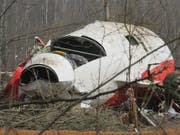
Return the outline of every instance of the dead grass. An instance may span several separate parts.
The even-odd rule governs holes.
[[[123,125],[120,121],[119,116],[119,112],[115,111],[111,109],[105,109],[99,108],[98,111],[98,115],[96,108],[83,109],[78,105],[68,112],[54,123],[51,129],[62,130],[67,130],[90,131],[125,131],[129,130],[127,125]],[[14,128],[20,129],[41,130],[45,128],[52,120],[58,116],[58,114],[62,112],[70,103],[61,102],[59,103],[44,105],[26,105],[22,107],[16,108],[11,108],[3,110],[0,111],[0,127],[5,129]],[[150,118],[157,124],[157,127],[154,127],[147,125],[145,121],[138,116],[138,123],[140,131],[145,130],[154,130],[171,129],[180,127],[180,124],[178,119],[168,119],[167,116],[161,117],[160,118],[157,114],[153,114]]]
[[[12,108],[0,111],[0,127],[5,128],[14,128],[29,129],[38,130],[42,129],[62,111],[64,107],[65,107],[70,104],[64,103],[55,103],[57,104],[45,105],[34,105],[24,106],[20,108]],[[123,130],[123,127],[120,122],[114,111],[110,109],[99,109],[98,116],[98,123],[97,120],[97,113],[96,109],[88,108],[90,109],[85,109],[75,108],[77,109],[73,109],[60,118],[56,123],[55,122],[51,128],[51,129],[66,130],[77,130],[84,131],[93,130],[97,130],[97,124],[98,126],[98,130],[103,131],[118,131]]]

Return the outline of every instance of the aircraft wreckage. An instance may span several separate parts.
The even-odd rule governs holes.
[[[38,96],[42,97],[43,99],[56,98],[58,97],[63,98],[69,98],[72,93],[88,93],[102,84],[104,84],[99,89],[90,95],[92,96],[99,93],[106,92],[116,89],[123,84],[140,78],[147,77],[147,70],[150,64],[152,71],[158,72],[164,68],[158,75],[154,76],[154,82],[161,84],[167,74],[174,71],[174,62],[170,51],[167,46],[165,46],[144,58],[148,54],[165,43],[158,35],[146,28],[140,26],[130,25],[120,23],[110,22],[96,21],[76,31],[55,40],[51,43],[49,43],[42,48],[40,53],[36,53],[25,63],[19,78],[19,89],[18,96],[22,95],[22,93],[31,98]],[[100,103],[108,105],[123,103],[125,97],[117,96],[111,93],[100,97]],[[137,83],[143,87],[150,84],[146,81],[141,81]],[[128,66],[137,61],[137,63],[128,68]],[[141,97],[143,92],[139,92]],[[144,59],[138,61],[141,57]],[[107,83],[103,83],[110,79]],[[122,92],[126,93],[126,89]]]

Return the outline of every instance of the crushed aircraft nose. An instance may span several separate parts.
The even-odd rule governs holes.
[[[164,41],[157,35],[151,31],[141,26],[127,25],[127,27],[122,23],[110,22],[97,21],[84,27],[65,36],[53,41],[49,47],[48,53],[42,52],[35,55],[32,58],[26,65],[20,77],[20,87],[26,92],[31,89],[33,90],[37,89],[41,86],[39,82],[45,85],[43,88],[46,92],[46,82],[53,84],[58,83],[70,82],[73,84],[69,86],[71,86],[80,93],[88,93],[103,84],[98,90],[91,94],[91,96],[95,96],[99,93],[107,92],[118,88],[121,82],[127,82],[135,80],[141,76],[142,72],[146,70],[149,64],[155,63],[159,63],[173,59],[169,48],[165,46],[151,54],[149,53],[151,52],[159,47],[164,44]],[[131,63],[135,63],[131,68],[130,76],[128,74],[129,58],[129,44],[131,49],[132,55]],[[111,98],[113,94],[107,94],[100,97],[101,104],[103,104]],[[131,36],[126,28],[134,28],[134,31]],[[144,59],[140,60],[142,58],[147,55]],[[104,82],[110,79],[107,83]],[[114,98],[112,102],[115,102]],[[130,77],[128,80],[128,76]],[[43,94],[44,96],[47,94]]]

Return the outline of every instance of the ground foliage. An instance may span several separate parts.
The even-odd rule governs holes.
[[[5,128],[13,128],[32,129],[37,130],[42,129],[64,109],[70,103],[65,103],[60,103],[45,105],[26,105],[22,107],[5,109],[0,111],[0,127]],[[111,130],[114,131],[122,130],[123,129],[119,120],[114,111],[110,109],[99,109],[98,112],[98,122],[97,119],[97,110],[92,108],[86,109],[80,109],[79,105],[77,105],[77,106],[63,116],[57,121],[55,122],[51,128],[52,129],[56,129],[79,130],[96,130],[98,124],[98,130],[105,131]]]
[[[51,127],[51,129],[63,130],[67,130],[90,131],[123,131],[132,130],[130,129],[131,127],[127,124],[123,124],[119,117],[120,111],[109,108],[103,109],[105,108],[88,108],[84,109],[80,108],[80,105],[76,105],[71,111],[69,111],[54,123]],[[8,129],[8,128],[12,128],[40,130],[44,129],[44,127],[50,123],[53,119],[57,117],[59,113],[69,105],[72,103],[59,102],[61,103],[48,104],[42,105],[26,105],[19,107],[15,107],[7,109],[1,110],[0,113],[0,127]],[[177,128],[180,126],[179,121],[178,119],[168,119],[167,114],[161,115],[153,112],[149,114],[148,113],[149,118],[158,126],[154,127],[150,125],[139,115],[138,118],[138,126],[139,130],[147,130],[158,129],[162,130],[166,128]]]

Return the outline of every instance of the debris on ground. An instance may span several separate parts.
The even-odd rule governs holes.
[[[99,108],[97,111],[97,108],[91,108],[81,109],[80,104],[73,108],[59,119],[52,125],[51,129],[64,130],[95,131],[97,130],[102,131],[130,131],[134,130],[133,125],[129,121],[129,117],[127,113],[119,110],[115,110],[111,108]],[[41,105],[25,105],[21,107],[16,107],[5,109],[0,111],[0,124],[1,128],[13,128],[37,130],[42,130],[48,124],[71,103],[60,102],[60,103]],[[166,128],[176,128],[180,126],[179,120],[168,117],[167,113],[164,113],[164,115],[160,115],[152,111],[148,111],[150,112],[146,112],[147,117],[153,121],[156,125],[155,127],[151,125],[138,113],[138,119],[137,123],[140,130],[151,130],[155,128],[157,129]]]

